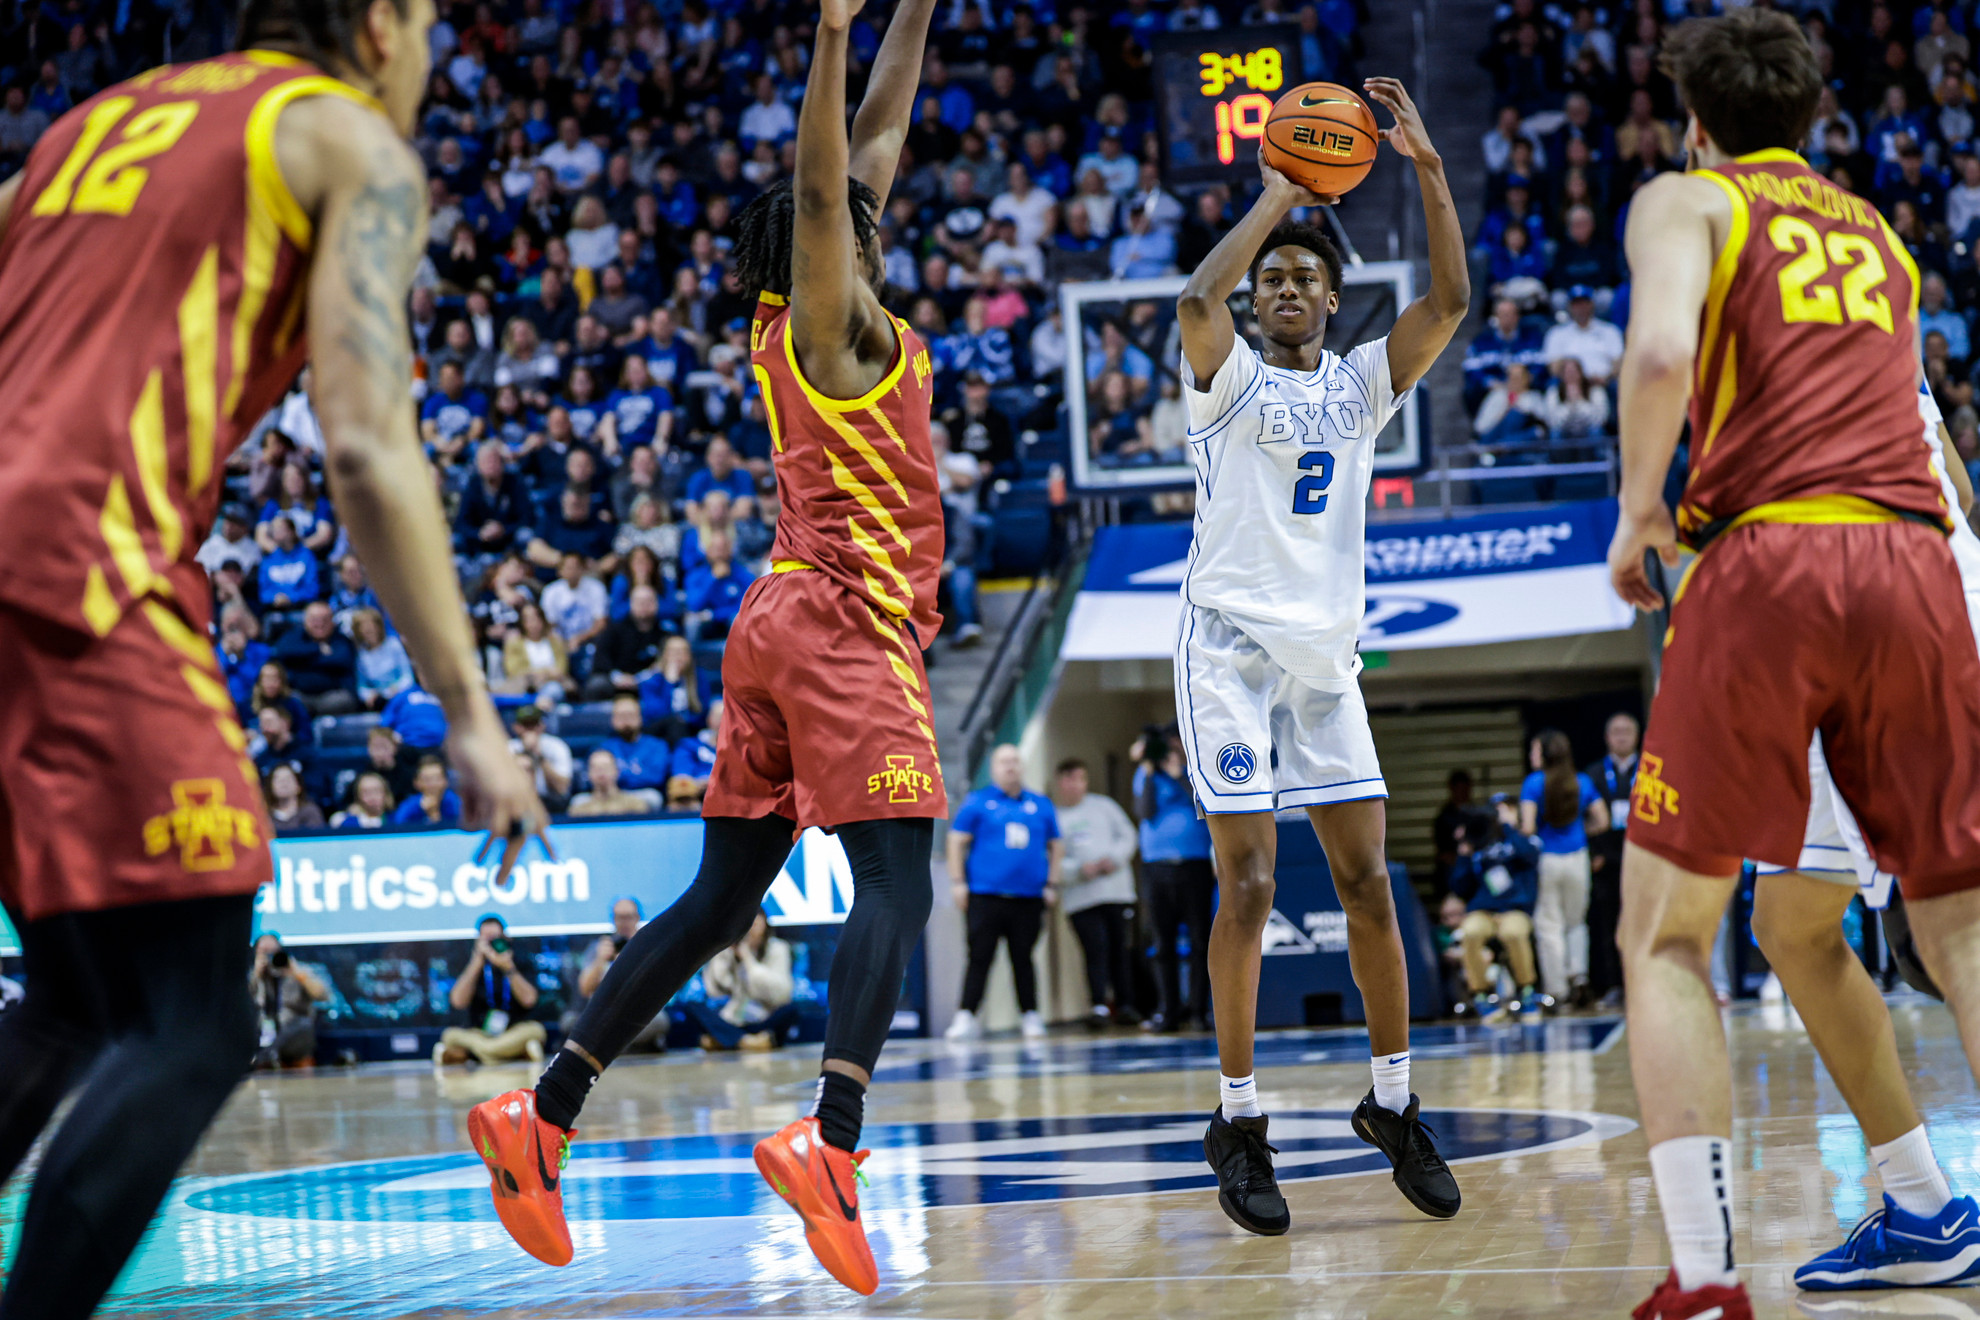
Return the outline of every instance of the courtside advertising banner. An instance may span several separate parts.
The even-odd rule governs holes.
[[[276,877],[256,898],[257,929],[277,930],[290,946],[471,939],[476,918],[493,911],[519,936],[601,934],[610,930],[609,907],[618,896],[636,897],[649,917],[662,911],[684,892],[697,872],[704,828],[696,817],[553,825],[550,856],[532,840],[507,879],[492,884],[494,856],[476,861],[484,836],[457,831],[355,832],[279,838],[273,843]],[[849,866],[836,837],[808,829],[765,898],[773,925],[817,925],[843,922],[853,894]]]
[[[1486,514],[1468,518],[1373,524],[1365,536],[1366,606],[1359,634],[1363,649],[1396,650],[1459,646],[1620,630],[1632,626],[1632,610],[1610,588],[1605,556],[1617,517],[1613,499],[1559,504],[1540,512]],[[1082,589],[1073,606],[1062,654],[1068,660],[1165,659],[1173,653],[1192,530],[1187,523],[1106,526],[1098,530]]]

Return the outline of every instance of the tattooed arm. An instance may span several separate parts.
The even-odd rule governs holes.
[[[412,363],[405,308],[410,282],[427,238],[426,184],[420,162],[383,117],[338,98],[317,96],[287,109],[278,127],[277,152],[285,179],[314,223],[315,239],[308,294],[308,330],[312,351],[312,401],[324,435],[332,495],[356,550],[416,664],[422,686],[441,701],[448,717],[450,762],[460,775],[465,825],[486,825],[504,837],[518,818],[539,830],[548,817],[508,751],[508,736],[490,701],[457,583],[447,526],[415,425],[411,396]]]

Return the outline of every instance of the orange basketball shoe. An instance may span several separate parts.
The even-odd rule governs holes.
[[[469,1138],[490,1172],[492,1194],[497,1215],[519,1246],[536,1258],[555,1266],[568,1265],[575,1255],[561,1202],[561,1173],[568,1160],[571,1134],[537,1116],[533,1089],[513,1090],[475,1106],[468,1115]]]
[[[823,1266],[842,1284],[863,1295],[872,1295],[878,1288],[878,1272],[858,1212],[859,1167],[870,1152],[851,1154],[825,1143],[815,1116],[799,1119],[754,1146],[756,1166],[775,1191],[801,1215],[806,1227],[806,1240]]]

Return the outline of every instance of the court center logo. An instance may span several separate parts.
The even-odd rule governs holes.
[[[1256,768],[1256,755],[1247,745],[1240,743],[1231,743],[1222,748],[1218,754],[1217,762],[1220,774],[1230,783],[1241,784],[1248,782],[1254,775]]]
[[[1205,1117],[1198,1111],[1017,1120],[875,1125],[865,1131],[873,1153],[864,1166],[872,1187],[861,1194],[864,1204],[893,1211],[1173,1191],[1209,1191],[1217,1185],[1201,1154]],[[788,1214],[788,1209],[757,1173],[751,1154],[756,1132],[573,1144],[562,1186],[565,1211],[572,1223]],[[184,1203],[193,1211],[280,1220],[423,1223],[494,1221],[487,1172],[473,1153],[388,1160],[223,1179],[192,1189]],[[1630,1120],[1605,1114],[1506,1110],[1452,1110],[1422,1114],[1438,1131],[1440,1148],[1452,1164],[1594,1144],[1633,1130]],[[1353,1134],[1348,1110],[1274,1111],[1271,1136],[1280,1153],[1275,1161],[1282,1183],[1390,1172],[1388,1160]]]

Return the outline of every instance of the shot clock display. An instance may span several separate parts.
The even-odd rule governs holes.
[[[1267,117],[1281,90],[1303,81],[1297,39],[1277,25],[1201,32],[1164,33],[1153,37],[1154,81],[1166,183],[1189,186],[1255,176],[1257,151]]]

